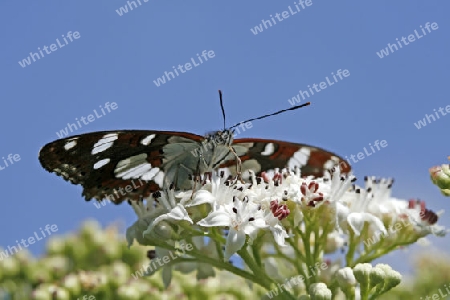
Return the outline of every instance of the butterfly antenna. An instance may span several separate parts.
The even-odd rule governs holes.
[[[240,125],[241,124],[252,121],[261,119],[279,114],[287,111],[294,110],[298,109],[299,108],[307,106],[311,104],[312,103],[309,102],[299,105],[286,109],[281,110],[273,113],[264,115],[256,118],[249,119],[245,121],[240,122],[230,127],[230,129],[231,129]]]
[[[226,123],[224,106],[223,105],[222,93],[221,90],[218,90],[220,99],[220,105],[222,110],[223,118],[224,126],[224,130],[226,129],[225,125]]]

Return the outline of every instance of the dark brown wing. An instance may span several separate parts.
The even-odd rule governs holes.
[[[166,145],[171,143],[181,145],[196,145],[203,140],[203,137],[193,134],[180,132],[137,130],[121,130],[117,131],[108,131],[96,132],[73,136],[57,140],[46,145],[40,150],[39,159],[41,164],[47,171],[55,173],[74,184],[80,184],[83,188],[83,195],[86,200],[95,199],[109,199],[115,203],[119,203],[126,199],[137,200],[147,197],[153,192],[159,189],[162,184],[162,180],[165,174],[164,164],[166,157],[162,148]]]
[[[350,165],[344,160],[335,154],[326,150],[316,147],[304,144],[299,144],[275,140],[246,138],[241,139],[237,139],[233,141],[233,147],[246,148],[248,151],[240,151],[240,158],[242,162],[243,171],[251,169],[257,173],[264,171],[272,170],[276,168],[287,168],[292,169],[296,166],[300,168],[302,176],[313,176],[318,177],[323,176],[325,170],[329,169],[339,164],[343,173],[348,173],[351,169]],[[235,168],[235,160],[231,159],[221,165],[220,167]]]

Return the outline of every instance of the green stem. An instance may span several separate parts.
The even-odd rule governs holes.
[[[259,267],[262,267],[262,261],[260,251],[262,249],[263,243],[263,238],[264,234],[260,236],[259,236],[255,239],[251,248],[252,248],[252,253],[254,258],[256,262]]]
[[[253,258],[249,253],[246,246],[245,245],[236,253],[238,253],[248,267],[252,270],[253,274],[258,274],[261,280],[262,281],[263,281],[265,285],[263,285],[266,289],[270,289],[270,284],[271,286],[272,280],[266,275],[265,270],[264,270],[257,264]]]
[[[209,257],[200,252],[195,249],[189,251],[189,255],[195,257],[197,262],[209,264],[219,269],[223,269],[241,277],[251,281],[263,287],[268,290],[270,290],[271,282],[266,279],[261,278],[260,274],[257,276],[239,268],[238,268],[227,262],[219,261],[215,259]],[[156,242],[157,246],[169,250],[176,251],[176,248],[168,244],[164,243]]]
[[[353,230],[349,229],[349,240],[348,244],[349,246],[348,251],[346,255],[346,265],[352,268],[357,264],[354,264],[353,259],[357,244],[355,243],[354,238],[354,234]]]
[[[382,256],[383,256],[401,246],[406,246],[411,244],[415,242],[413,241],[406,241],[401,243],[397,243],[391,246],[380,251],[380,249],[377,251],[372,250],[371,252],[374,251],[374,253],[369,255],[363,255],[361,256],[353,262],[353,265],[348,265],[348,266],[353,268],[356,264],[370,262]]]

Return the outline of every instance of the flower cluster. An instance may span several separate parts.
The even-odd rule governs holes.
[[[346,289],[335,278],[336,271],[344,267],[353,268],[359,264],[368,263],[396,249],[413,243],[429,234],[444,236],[447,231],[437,224],[439,215],[426,208],[424,201],[412,200],[408,201],[392,198],[391,191],[393,180],[365,177],[364,187],[355,185],[356,178],[350,174],[341,174],[338,167],[331,172],[320,178],[302,177],[299,170],[267,173],[263,172],[259,178],[250,171],[250,178],[246,183],[238,177],[227,176],[223,170],[213,174],[207,174],[191,184],[196,188],[190,191],[175,191],[171,188],[154,194],[150,198],[132,205],[139,219],[127,231],[127,239],[130,245],[136,240],[142,245],[155,246],[156,250],[179,251],[180,241],[194,244],[193,250],[164,266],[163,281],[167,287],[170,283],[173,269],[185,272],[196,270],[198,279],[214,275],[214,268],[226,270],[271,290],[286,278],[301,275],[303,283],[291,288],[293,293],[304,293],[321,283],[328,284],[332,294]],[[345,263],[339,259],[332,261],[325,256],[339,251],[345,254]],[[228,262],[236,256],[242,260],[243,267]],[[319,270],[313,266],[323,262],[328,268]],[[289,293],[279,288],[285,298],[290,299]],[[385,293],[391,287],[378,293]]]
[[[141,267],[148,265],[149,260],[146,256],[147,247],[133,247],[129,250],[117,223],[104,229],[95,221],[86,221],[77,232],[64,235],[53,235],[48,239],[45,251],[38,257],[34,257],[26,248],[9,257],[0,256],[0,299],[23,300],[72,300],[76,299],[93,300],[115,299],[120,300],[162,300],[175,299],[179,300],[198,299],[259,299],[258,295],[245,286],[238,289],[232,289],[240,284],[238,278],[232,278],[225,272],[218,272],[214,278],[203,280],[201,285],[193,278],[175,272],[170,289],[165,290],[161,278],[157,276],[142,276]],[[5,250],[0,249],[0,254]]]

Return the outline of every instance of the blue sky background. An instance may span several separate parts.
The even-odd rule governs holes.
[[[84,219],[95,218],[105,225],[118,220],[129,226],[137,219],[129,206],[108,205],[100,209],[82,199],[80,186],[74,186],[53,174],[48,173],[39,165],[38,152],[43,145],[57,139],[56,132],[109,101],[118,103],[118,109],[78,130],[74,134],[117,129],[143,129],[185,131],[201,134],[223,128],[217,90],[223,89],[228,125],[290,106],[287,100],[314,83],[319,83],[339,69],[349,69],[350,76],[309,98],[313,106],[256,122],[241,137],[269,138],[309,144],[325,148],[343,156],[358,153],[376,140],[387,140],[388,146],[352,166],[361,183],[364,175],[395,177],[393,196],[405,199],[419,198],[427,201],[427,207],[435,211],[450,208],[450,203],[429,180],[428,168],[445,162],[450,150],[448,137],[450,116],[444,116],[419,130],[413,124],[440,107],[450,105],[448,89],[450,57],[448,2],[402,1],[351,2],[317,1],[299,13],[256,35],[249,30],[271,15],[286,10],[294,1],[194,1],[149,1],[120,17],[115,10],[127,3],[123,0],[79,1],[3,1],[0,5],[0,33],[3,45],[0,60],[1,135],[0,156],[19,154],[22,160],[0,171],[3,207],[0,212],[0,245],[5,247],[31,235],[47,224],[56,224],[61,234],[76,230]],[[184,64],[203,50],[214,50],[215,57],[159,87],[152,82],[175,65]],[[398,38],[412,34],[427,22],[438,22],[438,29],[382,59],[376,53]],[[79,31],[80,38],[24,68],[17,63],[44,45],[49,46],[69,31]],[[405,272],[409,271],[408,260],[411,252],[398,251],[384,259]],[[448,249],[449,238],[432,238],[433,246]],[[34,253],[42,253],[45,243],[41,240],[28,248]],[[450,227],[448,213],[438,223]]]

